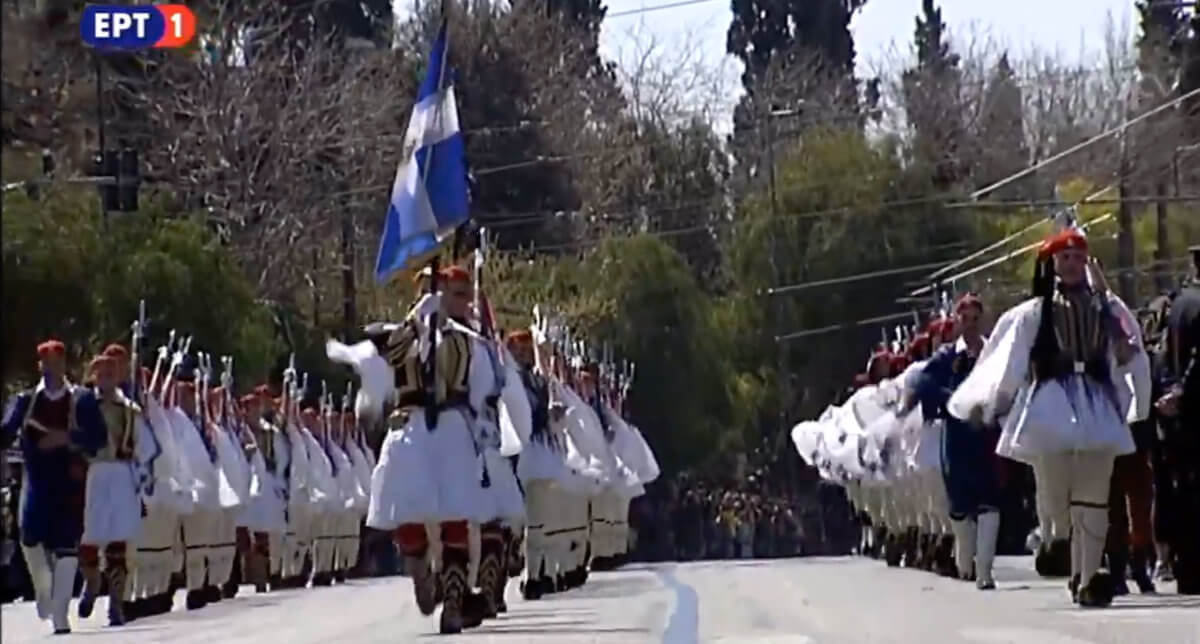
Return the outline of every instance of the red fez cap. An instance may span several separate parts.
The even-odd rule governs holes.
[[[983,303],[979,297],[972,293],[966,293],[958,299],[955,305],[955,311],[958,312],[968,307],[975,306],[981,313],[983,310]]]
[[[127,349],[123,345],[114,343],[109,345],[103,350],[103,354],[114,358],[121,359],[128,358],[129,354]]]
[[[1045,260],[1062,251],[1072,249],[1088,252],[1088,241],[1082,231],[1074,227],[1069,227],[1047,238],[1040,247],[1038,253],[1039,260]]]
[[[89,370],[94,370],[103,366],[114,366],[118,363],[117,359],[110,355],[100,354],[93,358],[89,366]]]
[[[928,328],[928,332],[931,336],[936,334],[943,337],[954,334],[956,326],[953,318],[939,318],[930,322]]]
[[[452,265],[443,269],[439,272],[439,276],[448,283],[467,282],[471,282],[471,273],[464,267],[457,265]]]
[[[913,338],[908,348],[908,355],[911,357],[924,354],[928,349],[930,344],[930,336],[926,333],[918,333]]]
[[[45,358],[56,355],[61,356],[65,356],[65,346],[61,341],[53,339],[49,339],[37,345],[36,351],[39,358]]]
[[[528,344],[532,342],[532,333],[528,330],[521,329],[521,330],[512,331],[507,336],[507,342],[514,344]]]

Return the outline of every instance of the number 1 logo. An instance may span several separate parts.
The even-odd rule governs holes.
[[[153,45],[157,48],[177,48],[186,45],[195,36],[196,22],[194,14],[184,5],[158,5],[157,8],[165,20],[165,28],[162,38]]]

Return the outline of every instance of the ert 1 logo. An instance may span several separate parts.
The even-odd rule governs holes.
[[[196,27],[195,15],[185,6],[180,4],[164,4],[163,5],[137,6],[89,5],[85,7],[80,26],[82,39],[86,45],[99,49],[134,50],[153,48],[176,48],[184,46],[194,38]]]

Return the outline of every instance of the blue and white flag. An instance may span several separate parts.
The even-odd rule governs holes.
[[[468,181],[464,139],[460,131],[455,96],[449,80],[447,27],[444,22],[434,42],[429,67],[418,94],[404,142],[404,154],[395,179],[376,262],[376,279],[382,283],[412,260],[432,250],[469,217]]]

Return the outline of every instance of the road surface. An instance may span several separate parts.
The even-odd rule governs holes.
[[[1119,598],[1109,610],[1082,610],[1071,606],[1062,580],[1042,580],[1032,572],[1030,558],[1002,558],[998,563],[999,590],[982,594],[971,585],[916,571],[889,568],[871,559],[808,559],[725,561],[678,564],[632,565],[616,572],[595,574],[584,587],[537,602],[521,601],[510,584],[509,613],[467,634],[451,637],[436,636],[436,619],[420,617],[413,604],[407,578],[357,580],[343,586],[255,595],[248,589],[239,597],[192,612],[182,610],[183,592],[177,596],[175,613],[140,620],[120,629],[104,628],[104,600],[99,601],[93,618],[75,625],[77,636],[54,638],[28,602],[4,605],[0,627],[4,644],[80,638],[89,644],[288,644],[441,642],[583,644],[691,644],[696,643],[801,644],[1200,644],[1200,598],[1165,594]]]

